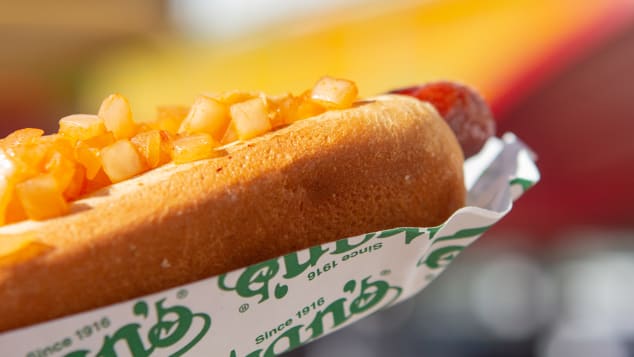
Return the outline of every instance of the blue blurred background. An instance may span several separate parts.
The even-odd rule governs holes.
[[[634,356],[634,95],[634,0],[591,1],[413,0],[386,2],[372,0],[324,1],[260,0],[107,1],[60,1],[48,3],[30,0],[0,5],[0,137],[26,126],[55,130],[60,117],[74,112],[96,112],[98,104],[109,93],[118,91],[129,97],[137,120],[153,117],[156,104],[188,104],[197,92],[237,88],[300,92],[325,73],[355,79],[363,96],[429,80],[448,79],[466,82],[482,91],[493,107],[500,132],[516,132],[538,155],[542,181],[519,201],[511,214],[456,259],[446,272],[415,298],[288,354],[292,356],[441,356],[445,357],[506,356]]]

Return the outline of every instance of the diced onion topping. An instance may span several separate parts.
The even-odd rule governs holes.
[[[357,87],[353,82],[324,76],[310,89],[298,96],[290,94],[268,96],[260,92],[232,91],[216,94],[205,94],[197,97],[191,106],[160,106],[156,118],[151,122],[135,123],[129,101],[120,94],[113,94],[104,99],[97,114],[73,114],[60,119],[58,133],[44,135],[43,130],[30,128],[18,130],[0,140],[0,226],[27,219],[42,220],[63,215],[69,211],[69,202],[114,183],[123,181],[170,162],[178,164],[221,156],[227,153],[218,147],[239,140],[247,140],[329,110],[350,108],[357,97]]]

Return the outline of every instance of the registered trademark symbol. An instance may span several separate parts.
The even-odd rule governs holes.
[[[188,293],[187,290],[183,289],[179,290],[176,295],[178,297],[176,298],[182,299],[186,297],[187,297]]]
[[[242,313],[246,312],[249,308],[249,304],[245,303],[246,304],[242,304],[239,308],[239,312]]]
[[[380,273],[381,276],[385,276],[390,274],[391,272],[391,270],[387,269],[383,270]]]

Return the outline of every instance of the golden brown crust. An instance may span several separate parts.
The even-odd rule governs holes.
[[[231,148],[227,156],[179,166],[170,165],[116,185],[74,205],[76,213],[28,227],[29,231],[54,249],[20,264],[0,267],[0,331],[14,328],[120,301],[204,278],[292,251],[339,238],[399,226],[430,226],[439,224],[464,203],[465,192],[462,173],[462,154],[454,135],[431,107],[414,99],[398,96],[384,96],[349,110],[329,112]],[[19,226],[0,228],[0,234],[20,230]]]

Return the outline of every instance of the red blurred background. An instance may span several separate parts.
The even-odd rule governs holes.
[[[634,26],[630,24],[573,60],[565,67],[542,82],[533,90],[499,116],[499,132],[511,131],[516,133],[538,153],[542,181],[533,190],[496,229],[519,229],[533,231],[546,238],[555,235],[568,227],[576,225],[599,225],[631,227],[634,222],[634,144],[632,140],[634,129],[634,112],[631,107],[634,96]]]

